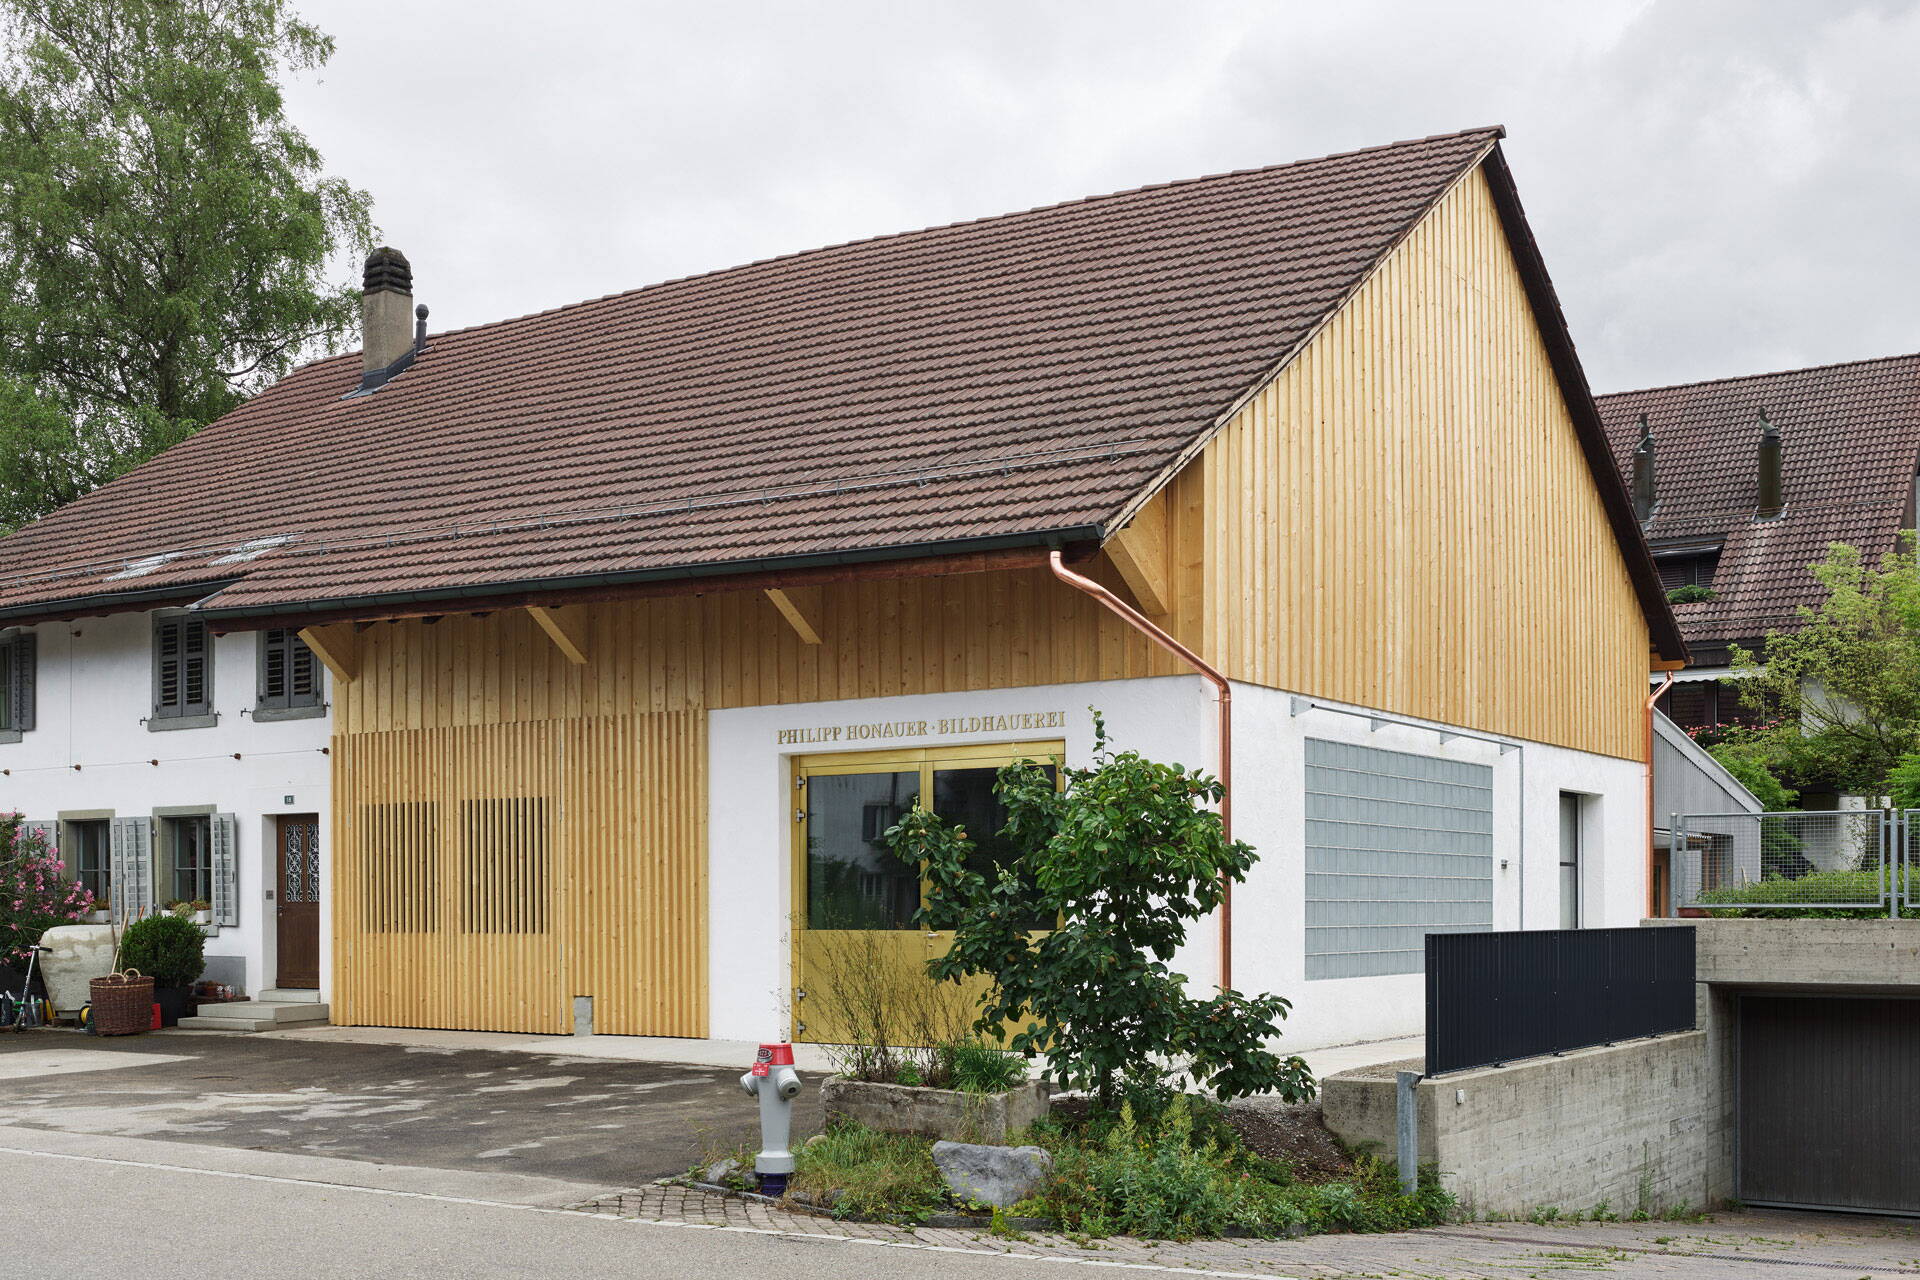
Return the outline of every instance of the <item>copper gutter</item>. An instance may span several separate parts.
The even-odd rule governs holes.
[[[1179,658],[1214,687],[1217,711],[1218,759],[1217,774],[1222,790],[1219,810],[1224,838],[1231,840],[1231,685],[1225,676],[1106,587],[1065,567],[1060,550],[1053,550],[1048,560],[1054,576],[1093,598],[1161,648]],[[1232,987],[1232,916],[1231,879],[1221,877],[1219,987],[1224,991]]]
[[[1649,694],[1644,707],[1645,799],[1646,825],[1646,872],[1647,916],[1652,919],[1660,914],[1655,874],[1656,862],[1654,835],[1655,806],[1653,765],[1655,732],[1653,717],[1656,713],[1656,703],[1674,682],[1674,672],[1667,670],[1660,684]],[[1672,855],[1670,831],[1669,872],[1671,876]]]

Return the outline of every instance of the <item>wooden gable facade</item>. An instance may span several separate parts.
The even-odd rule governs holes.
[[[709,938],[706,822],[710,792],[706,713],[729,708],[1186,674],[1174,661],[1028,557],[948,566],[971,570],[567,604],[309,631],[335,673],[333,1019],[339,1023],[565,1032],[574,995],[593,994],[598,1032],[695,1037],[706,1033]],[[1468,170],[1298,354],[1249,395],[1091,562],[1090,574],[1131,594],[1158,623],[1239,681],[1622,759],[1638,759],[1650,645],[1648,624],[1500,212],[1485,166]]]

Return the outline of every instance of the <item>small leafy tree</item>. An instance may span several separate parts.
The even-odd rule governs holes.
[[[1009,817],[1001,833],[1015,853],[1010,862],[983,871],[967,831],[921,809],[909,813],[887,835],[896,856],[924,866],[929,888],[919,923],[955,934],[950,950],[927,966],[934,978],[954,982],[976,974],[990,981],[976,1029],[989,1036],[1011,1027],[1010,1047],[1026,1056],[1049,1055],[1051,1073],[1064,1087],[1089,1089],[1109,1109],[1126,1093],[1154,1100],[1187,1078],[1224,1099],[1266,1092],[1299,1101],[1313,1096],[1313,1079],[1299,1057],[1282,1058],[1267,1048],[1291,1006],[1283,997],[1224,990],[1205,1000],[1187,994],[1187,979],[1168,964],[1185,940],[1188,924],[1220,906],[1223,881],[1243,881],[1256,856],[1249,845],[1225,839],[1218,814],[1205,807],[1223,795],[1215,778],[1110,748],[1103,721],[1096,713],[1096,751],[1088,768],[1063,768],[1064,788],[1031,761],[1001,769],[995,791]],[[1035,920],[1058,921],[1050,930],[1035,931]]]
[[[1738,756],[1764,765],[1771,774],[1800,786],[1880,795],[1903,756],[1920,750],[1920,573],[1911,537],[1873,567],[1850,545],[1833,543],[1825,560],[1809,569],[1829,593],[1817,608],[1802,606],[1799,630],[1770,634],[1760,654],[1734,647],[1733,667],[1750,674],[1735,682],[1744,705],[1763,714],[1771,722],[1730,738]]]

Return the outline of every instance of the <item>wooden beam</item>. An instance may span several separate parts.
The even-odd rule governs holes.
[[[822,641],[817,620],[821,617],[821,593],[819,588],[765,588],[764,593],[792,627],[805,645],[820,645]]]
[[[527,606],[527,612],[571,664],[578,666],[587,664],[587,645],[584,621],[577,610],[563,618],[557,608],[542,606]]]
[[[338,682],[351,683],[357,675],[359,654],[359,636],[351,624],[336,624],[331,626],[309,627],[299,630],[299,636]]]
[[[1158,495],[1144,506],[1129,524],[1109,539],[1104,548],[1142,611],[1149,616],[1164,616],[1169,610],[1167,513],[1164,495]]]

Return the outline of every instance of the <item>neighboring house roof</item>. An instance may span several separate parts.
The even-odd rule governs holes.
[[[1485,161],[1589,459],[1656,633],[1679,647],[1497,145],[1502,130],[1479,129],[1303,162],[1185,181],[783,257],[434,337],[413,365],[374,394],[342,399],[359,381],[358,355],[312,363],[131,474],[0,541],[0,616],[24,617],[110,594],[125,602],[194,595],[214,615],[286,615],[386,601],[473,598],[508,588],[539,589],[1104,539],[1197,450],[1243,398],[1288,361],[1458,179]]]
[[[1826,594],[1809,571],[1835,541],[1854,545],[1872,562],[1894,547],[1907,520],[1920,453],[1920,355],[1909,355],[1621,393],[1596,397],[1621,475],[1630,478],[1640,415],[1646,415],[1654,437],[1657,502],[1644,533],[1653,546],[1692,540],[1722,543],[1711,600],[1673,606],[1690,646],[1716,648],[1797,626],[1799,606],[1817,606]],[[1776,519],[1756,520],[1759,415],[1762,410],[1782,435],[1784,509]]]

